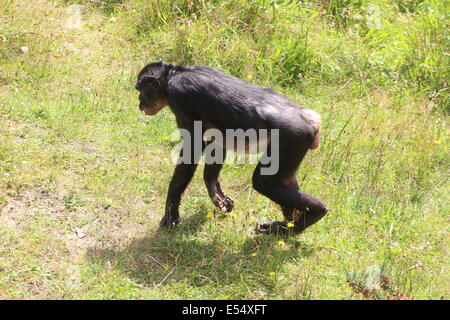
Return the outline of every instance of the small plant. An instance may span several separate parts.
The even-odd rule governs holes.
[[[369,267],[365,272],[347,274],[347,282],[354,292],[362,295],[365,299],[382,300],[415,300],[413,298],[404,293],[386,273],[385,268],[384,264],[379,271]]]
[[[74,211],[79,207],[83,206],[85,203],[85,201],[81,199],[78,195],[74,194],[71,194],[65,197],[64,197],[63,201],[66,208],[70,211]]]

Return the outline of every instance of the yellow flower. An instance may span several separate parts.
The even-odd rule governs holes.
[[[214,213],[212,212],[208,212],[206,216],[209,220],[210,219],[214,217]]]
[[[275,276],[275,272],[270,272],[269,275],[271,276]]]
[[[232,217],[236,217],[237,216],[235,212],[231,212],[230,215]]]
[[[254,257],[258,255],[256,253],[252,253],[251,256]]]
[[[278,245],[283,245],[286,243],[282,240],[280,240],[279,242],[278,240]]]
[[[288,228],[290,228],[294,227],[294,224],[292,222],[288,222],[287,225]]]

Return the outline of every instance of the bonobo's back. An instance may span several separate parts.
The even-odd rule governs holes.
[[[175,108],[179,105],[190,106],[192,114],[203,119],[211,115],[211,109],[214,109],[215,113],[221,115],[217,125],[223,128],[235,128],[238,122],[240,128],[278,128],[297,130],[293,124],[304,122],[301,112],[304,108],[272,89],[251,84],[241,79],[206,66],[184,67],[175,74],[168,83],[168,89],[169,102],[173,103]],[[206,105],[209,110],[204,110]]]

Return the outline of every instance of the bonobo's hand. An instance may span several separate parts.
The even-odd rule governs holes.
[[[161,227],[170,228],[176,227],[180,222],[181,224],[181,219],[179,215],[177,216],[172,215],[168,215],[166,214],[162,219],[160,222],[160,225]]]
[[[221,211],[226,212],[231,212],[234,207],[234,202],[231,198],[226,195],[221,196],[218,194],[216,194],[212,199],[213,202],[215,206],[217,206]]]

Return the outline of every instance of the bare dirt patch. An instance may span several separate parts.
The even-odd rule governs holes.
[[[5,221],[8,227],[20,228],[28,224],[27,220],[39,213],[43,213],[48,216],[55,217],[61,217],[66,209],[65,205],[60,200],[56,195],[51,194],[47,191],[34,188],[21,191],[15,196],[11,197],[11,196],[6,199],[6,204],[0,212],[0,221]]]
[[[71,228],[67,222],[71,216],[80,217],[87,215],[86,209],[80,207],[73,211],[68,205],[66,192],[57,193],[43,188],[39,188],[35,187],[18,191],[16,195],[10,196],[6,198],[6,204],[0,211],[0,228],[7,228],[19,231],[33,224],[35,228],[40,228],[39,232],[44,232],[52,235],[56,238],[64,241],[69,252],[72,257],[76,256],[80,253],[80,249],[87,249],[95,244],[95,238],[88,235],[81,237],[79,232],[77,236],[76,228],[81,229],[77,227]]]

